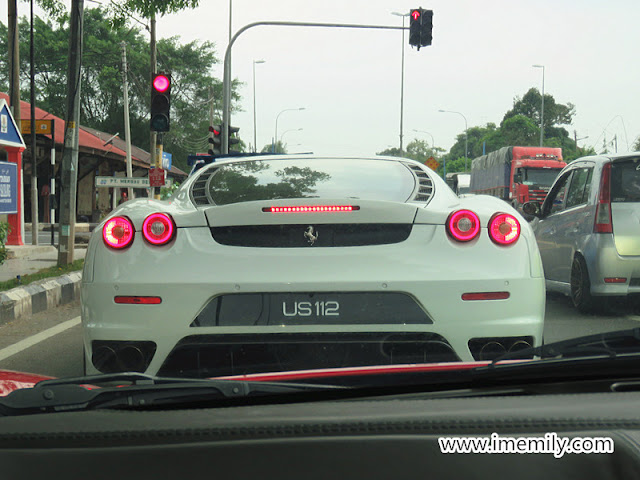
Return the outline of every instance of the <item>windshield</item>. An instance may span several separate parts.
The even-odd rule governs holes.
[[[523,184],[528,185],[535,185],[539,186],[550,187],[553,183],[561,169],[528,168],[524,169],[524,179]]]
[[[77,0],[35,0],[32,62],[28,2],[17,2],[18,49],[10,55],[14,16],[0,6],[0,341],[0,369],[60,378],[131,372],[152,376],[198,379],[316,369],[437,364],[479,364],[509,354],[513,360],[538,360],[529,352],[543,343],[635,327],[640,309],[640,153],[640,136],[640,114],[637,93],[640,2],[526,1],[436,1],[431,5],[376,0],[353,2],[138,0],[85,1],[82,8],[71,8]],[[525,167],[556,164],[554,155],[568,164],[564,169]],[[82,39],[72,35],[81,22]],[[32,65],[34,99],[29,95]]]

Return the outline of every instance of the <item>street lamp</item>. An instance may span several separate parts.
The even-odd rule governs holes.
[[[256,122],[256,103],[255,70],[255,64],[261,64],[265,63],[265,60],[253,60],[253,109],[254,131],[254,152],[257,152],[257,136],[256,129],[257,131]]]
[[[540,147],[544,146],[543,145],[544,131],[544,90],[545,70],[545,66],[536,64],[531,67],[538,68],[542,68],[542,90],[541,111],[540,134]]]
[[[282,110],[276,117],[275,124],[275,131],[274,140],[273,153],[275,153],[275,150],[276,144],[278,140],[278,119],[281,114],[288,111],[300,111],[305,110],[305,107],[301,107],[297,108],[294,108]]]
[[[465,173],[467,170],[468,147],[468,126],[466,117],[461,113],[459,112],[453,111],[449,111],[440,109],[439,112],[444,113],[454,113],[460,115],[464,118],[465,124]]]
[[[402,14],[398,12],[392,12],[391,14],[395,16],[401,16],[403,21],[402,38],[401,63],[401,76],[400,109],[400,135],[399,133],[400,141],[400,154],[403,150],[403,122],[404,84],[404,60],[405,38],[405,18],[410,14]]]
[[[285,135],[289,132],[294,131],[301,131],[304,129],[302,128],[296,128],[298,129],[293,128],[295,129],[290,129],[285,131],[281,136],[280,139],[280,143],[283,144],[283,139]]]
[[[431,137],[432,143],[432,149],[435,149],[435,145],[434,138],[432,134],[426,131],[419,130],[415,129],[413,129],[414,132],[427,134],[428,135]]]

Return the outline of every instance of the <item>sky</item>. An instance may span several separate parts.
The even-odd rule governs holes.
[[[267,20],[319,22],[401,26],[403,19],[391,12],[407,13],[415,6],[434,10],[433,44],[418,51],[408,45],[408,30],[403,43],[401,31],[259,26],[240,35],[232,47],[232,75],[241,81],[241,111],[232,115],[232,125],[237,126],[244,141],[253,145],[253,60],[266,60],[256,66],[257,149],[272,141],[278,116],[278,137],[284,136],[289,152],[312,152],[322,154],[370,155],[399,144],[402,44],[405,48],[403,146],[418,137],[448,151],[464,128],[494,122],[498,125],[516,97],[521,96],[531,87],[542,88],[543,70],[532,65],[544,65],[544,90],[561,103],[573,103],[576,108],[573,125],[567,126],[572,138],[576,130],[580,146],[594,146],[600,152],[605,138],[609,143],[617,136],[619,152],[628,150],[640,135],[640,64],[637,60],[637,50],[640,45],[640,3],[636,0],[612,0],[607,2],[591,0],[433,0],[429,3],[379,0],[276,0],[200,0],[200,7],[160,18],[157,24],[158,37],[180,36],[182,42],[213,41],[221,59],[228,44],[230,3],[234,33],[248,23]],[[6,0],[0,0],[1,20],[6,23]],[[28,3],[19,2],[20,15],[28,14]],[[211,74],[222,79],[222,64],[215,67]],[[91,8],[96,2],[85,2],[85,8]],[[460,112],[440,114],[439,109]]]

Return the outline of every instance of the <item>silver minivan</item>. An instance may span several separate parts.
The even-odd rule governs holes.
[[[595,296],[623,296],[640,293],[640,152],[621,155],[604,155],[579,158],[565,167],[559,174],[543,204],[529,202],[523,206],[524,212],[535,216],[531,223],[536,237],[543,264],[547,290],[562,292],[570,296],[576,308],[582,312],[592,311],[596,305]]]

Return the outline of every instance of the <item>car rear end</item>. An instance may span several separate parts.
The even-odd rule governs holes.
[[[640,294],[640,153],[607,158],[598,165],[600,173],[596,201],[593,235],[589,239],[584,251],[590,274],[591,293],[596,295],[621,296],[632,294]]]
[[[192,181],[179,195],[188,196],[194,210],[175,215],[176,235],[168,244],[155,246],[144,238],[144,225],[134,225],[135,239],[127,249],[103,248],[95,237],[90,246],[92,273],[83,284],[83,315],[89,371],[135,369],[165,375],[209,376],[328,367],[473,360],[540,343],[544,310],[544,282],[538,253],[528,225],[520,221],[516,236],[515,212],[498,218],[495,198],[478,197],[467,206],[447,186],[416,163],[382,159],[356,162],[345,158],[338,162],[326,159],[324,166],[308,161],[309,170],[300,170],[300,165],[282,163],[280,174],[265,182],[260,161],[246,166],[241,174],[229,168],[223,176],[213,167]],[[116,303],[114,297],[161,298],[160,304]],[[254,198],[261,185],[269,185],[285,198]],[[286,185],[298,186],[298,191],[280,191]]]

